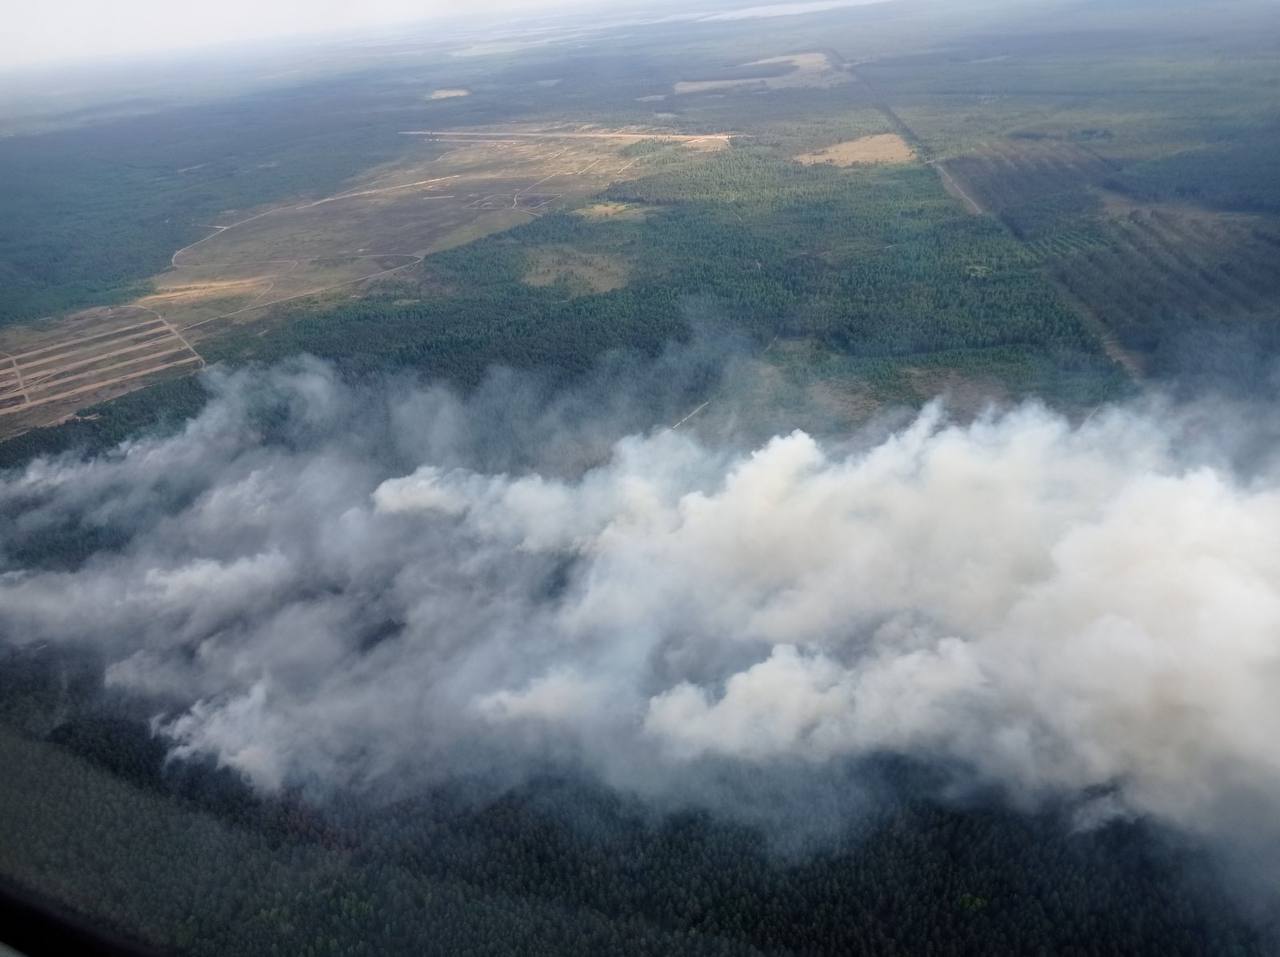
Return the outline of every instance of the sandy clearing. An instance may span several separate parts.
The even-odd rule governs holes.
[[[230,296],[248,295],[256,293],[261,294],[262,287],[268,283],[268,277],[259,276],[242,279],[205,281],[161,286],[157,292],[136,301],[139,306],[146,307],[187,304]]]
[[[861,165],[897,164],[913,162],[915,154],[903,138],[895,133],[886,133],[838,143],[820,150],[795,156],[795,161],[807,165],[831,165],[842,167]]]
[[[735,134],[676,134],[658,131],[650,132],[545,132],[507,131],[405,130],[399,135],[433,137],[445,140],[455,139],[460,140],[476,139],[489,140],[520,139],[565,139],[608,140],[631,143],[652,140],[671,142],[698,143],[708,141],[728,143]]]
[[[528,268],[522,280],[528,285],[541,288],[564,282],[574,296],[608,292],[625,286],[630,275],[625,263],[611,256],[586,252],[569,247],[552,246],[535,248],[529,252]]]
[[[565,139],[586,141],[599,140],[628,143],[657,138],[701,148],[719,148],[728,145],[729,134],[695,135],[652,133],[645,131],[599,131],[579,128],[571,131],[520,130],[406,131],[407,135],[435,136],[459,141],[493,144],[514,138],[521,141]],[[172,258],[173,268],[180,269],[188,264],[183,254],[215,238],[223,239],[228,231],[256,222],[269,215],[310,209],[339,201],[385,195],[407,190],[433,187],[458,179],[458,174],[371,188],[360,188],[310,202],[261,212],[218,228],[209,236],[177,252]],[[294,294],[265,301],[271,286],[262,290],[255,301],[237,310],[184,325],[183,329],[194,329],[221,320],[235,318],[246,313],[302,298],[326,293],[355,283],[379,278],[420,262],[421,255],[405,255],[408,261],[335,284],[327,284]],[[537,216],[538,212],[521,206],[522,199],[533,188],[561,176],[584,175],[604,160],[598,157],[579,168],[570,168],[542,178],[510,195],[503,203],[522,217]],[[430,247],[433,252],[514,224],[505,216],[500,222],[478,221],[460,229]],[[229,282],[221,291],[231,293],[237,291]],[[538,204],[546,205],[558,197],[558,193]],[[197,288],[190,291],[193,298],[201,294]],[[259,281],[274,278],[270,276],[253,277]],[[217,264],[199,263],[203,268]],[[191,283],[194,288],[205,283]],[[235,263],[230,265],[241,266],[249,263]],[[149,300],[158,305],[161,299]],[[296,266],[298,261],[286,261]]]
[[[391,186],[356,190],[337,194],[307,203],[267,209],[232,223],[222,226],[212,226],[213,233],[174,252],[170,261],[171,268],[180,268],[178,258],[184,254],[231,230],[273,215],[294,211],[310,209],[327,204],[349,199],[394,192],[446,182],[458,178],[455,174]],[[267,260],[264,262],[296,262],[296,260],[282,259],[280,260]]]
[[[672,89],[676,95],[723,92],[762,91],[807,88],[829,88],[853,82],[854,78],[833,61],[827,53],[810,52],[769,58],[742,64],[743,68],[772,66],[786,63],[792,65],[793,70],[780,76],[743,77],[730,79],[678,81]]]
[[[34,395],[38,401],[42,393],[55,392],[72,383],[91,378],[100,380],[103,374],[138,365],[142,363],[152,363],[162,360],[168,361],[178,354],[187,353],[191,350],[181,345],[174,346],[145,356],[136,356],[123,361],[109,364],[105,366],[57,378],[52,378],[33,383],[29,393]],[[200,358],[193,355],[188,358]]]
[[[678,95],[732,91],[756,87],[763,89],[768,89],[764,78],[715,80],[699,81],[678,81],[673,88],[673,92]]]
[[[11,394],[20,394],[25,402],[29,402],[30,398],[26,391],[25,383],[19,366],[15,358],[9,357],[10,367],[17,387],[16,392]]]
[[[81,350],[86,344],[107,338],[121,336],[131,332],[137,335],[145,334],[137,331],[149,326],[157,325],[157,319],[151,319],[138,323],[88,336],[78,336],[62,342],[9,356],[20,365],[40,364],[26,361],[34,357],[56,352],[72,353]]]
[[[817,72],[832,68],[832,64],[829,55],[819,52],[808,52],[799,54],[778,56],[750,62],[745,66],[770,66],[785,63],[790,63],[796,71]]]
[[[194,348],[180,330],[158,313],[146,307],[138,307],[153,315],[164,324],[165,327],[187,347],[200,362],[201,367],[205,366],[205,361],[198,351]]]
[[[168,363],[104,381],[93,383],[64,393],[40,398],[16,407],[0,409],[0,414],[9,414],[28,411],[32,408],[43,406],[55,402],[62,401],[109,388],[170,369],[176,368],[195,362],[203,363],[199,356],[192,356],[185,359]]]
[[[44,348],[37,353],[27,353],[19,357],[18,365],[25,370],[52,361],[60,361],[85,350],[116,346],[128,341],[141,341],[145,338],[163,335],[166,330],[162,320],[153,320],[147,323],[137,323],[100,333],[82,336],[73,334],[58,345]],[[127,308],[141,308],[134,305]]]
[[[417,265],[424,261],[423,256],[409,256],[411,261],[362,276],[331,285],[305,291],[288,296],[264,302],[254,302],[240,309],[183,326],[182,333],[218,321],[232,319],[250,312],[334,291],[347,286],[384,277],[406,268]],[[169,327],[181,338],[181,332],[175,327]],[[407,254],[385,254],[388,258],[393,255],[409,255]]]
[[[33,388],[39,384],[55,378],[65,372],[79,368],[93,365],[103,360],[129,354],[145,352],[156,347],[181,341],[168,333],[164,335],[118,349],[109,349],[104,352],[98,352],[78,358],[74,361],[33,372],[30,367],[24,368],[26,382]]]
[[[132,314],[109,311],[97,324],[125,322],[89,335],[72,333],[63,341],[4,357],[6,367],[3,381],[6,401],[21,396],[21,403],[5,402],[2,413],[9,416],[83,396],[118,391],[118,387],[169,369],[204,365],[204,360],[187,339],[160,314],[145,305],[135,303],[123,309],[136,311]],[[151,317],[136,322],[138,311]]]
[[[608,220],[627,221],[641,221],[648,218],[650,210],[634,204],[618,202],[600,202],[572,211],[575,216],[594,221]]]

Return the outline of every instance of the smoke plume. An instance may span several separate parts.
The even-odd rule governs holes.
[[[810,768],[886,752],[950,761],[1020,798],[1105,792],[1107,812],[1146,815],[1200,833],[1227,832],[1241,820],[1275,819],[1280,774],[1280,478],[1268,468],[1234,469],[1183,410],[1153,407],[1104,409],[1078,424],[1034,404],[955,423],[938,404],[887,435],[822,440],[794,431],[750,448],[663,428],[613,437],[599,419],[494,412],[496,393],[513,409],[508,386],[465,402],[441,390],[391,389],[377,398],[355,393],[317,363],[299,363],[267,373],[211,374],[211,405],[174,436],[134,440],[99,458],[40,460],[0,481],[0,518],[10,556],[55,527],[116,529],[127,543],[61,569],[34,561],[0,575],[0,639],[91,645],[107,657],[109,684],[168,703],[154,724],[179,754],[211,754],[267,792],[284,786],[382,788],[489,768],[571,762],[616,786],[655,793],[711,764],[757,770]]]

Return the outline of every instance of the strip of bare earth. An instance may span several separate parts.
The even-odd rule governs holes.
[[[709,141],[728,142],[737,134],[674,134],[658,132],[630,133],[606,132],[530,132],[522,131],[500,132],[410,130],[400,131],[400,135],[432,137],[443,139],[510,139],[523,138],[546,139],[599,139],[629,142],[637,142],[653,140],[676,142],[700,142]]]
[[[105,332],[78,338],[70,342],[63,342],[48,346],[15,354],[9,357],[20,363],[33,356],[41,355],[51,352],[69,350],[100,339],[112,337],[128,331],[146,326],[153,326],[157,323],[157,319],[150,319],[143,322],[110,330]]]
[[[981,205],[965,190],[941,161],[933,161],[930,165],[937,169],[947,192],[961,200],[971,214],[982,215],[985,211]]]
[[[74,366],[86,360],[91,361],[105,355],[139,350],[170,337],[171,333],[160,325],[154,329],[79,348],[71,348],[61,353],[41,358],[34,362],[21,364],[21,370],[25,373],[28,380],[33,380],[48,371],[45,367],[52,365],[57,369],[63,367],[57,364],[74,359],[68,365]],[[112,349],[118,343],[130,343],[126,347],[106,354],[92,350]]]
[[[33,408],[91,393],[133,380],[195,362],[204,362],[199,356],[193,356],[186,359],[164,364],[127,375],[95,383],[63,393],[38,399],[12,409],[0,409],[0,413],[8,413],[26,411]]]
[[[75,382],[96,377],[108,372],[116,372],[122,369],[139,366],[144,363],[154,363],[162,360],[166,362],[175,361],[174,357],[180,354],[189,352],[188,348],[181,346],[176,346],[153,354],[141,357],[136,357],[97,368],[42,383],[31,390],[38,399],[42,393],[53,392]]]
[[[176,345],[181,348],[192,348],[174,336],[166,334],[137,345],[131,345],[123,349],[111,349],[107,352],[99,352],[63,366],[56,366],[42,370],[36,374],[26,376],[27,388],[31,389],[65,375],[69,372],[86,371],[102,362],[133,354],[132,362],[142,357],[134,353],[155,352],[155,348],[172,348]]]

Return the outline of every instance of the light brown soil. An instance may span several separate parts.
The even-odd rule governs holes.
[[[651,213],[648,209],[634,204],[617,202],[601,202],[584,207],[574,211],[574,215],[593,221],[609,220],[629,222],[646,220]]]
[[[118,395],[164,374],[186,373],[202,366],[204,361],[181,334],[159,316],[135,306],[109,310],[91,310],[55,323],[65,338],[8,353],[0,360],[0,436],[14,435],[34,425],[57,421],[80,406]]]
[[[754,90],[765,91],[804,88],[829,88],[852,82],[853,78],[823,53],[811,52],[770,58],[747,63],[743,67],[770,66],[786,63],[793,66],[792,72],[777,76],[744,77],[735,79],[679,81],[673,86],[674,93],[678,95],[705,93],[737,92]]]
[[[173,285],[161,285],[154,294],[137,300],[138,305],[154,309],[161,309],[183,304],[190,304],[207,300],[258,294],[266,290],[269,282],[268,277],[259,277],[186,283],[169,278]]]
[[[890,133],[863,137],[841,143],[816,151],[795,156],[795,160],[806,165],[826,164],[841,167],[864,165],[899,164],[912,162],[915,157],[909,145],[897,134]]]

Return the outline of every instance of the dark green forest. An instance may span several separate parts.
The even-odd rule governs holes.
[[[612,188],[605,199],[642,205],[650,213],[643,222],[592,222],[570,214],[551,215],[512,232],[428,260],[418,289],[399,286],[330,311],[301,310],[278,323],[263,337],[230,345],[227,356],[272,359],[306,351],[362,371],[406,366],[468,385],[494,363],[581,372],[608,350],[627,347],[650,351],[685,333],[699,306],[764,346],[775,336],[815,339],[834,351],[865,358],[1026,345],[1096,356],[1101,379],[1105,367],[1096,338],[1060,300],[1032,262],[995,222],[961,215],[928,170],[844,171],[782,163],[743,147],[705,163]],[[520,281],[529,251],[559,245],[615,255],[632,267],[633,281],[616,292],[567,299],[564,287],[533,288]]]
[[[28,137],[0,139],[0,276],[0,324],[121,300],[144,289],[146,279],[167,267],[171,253],[209,233],[204,226],[226,210],[244,209],[337,185],[354,173],[403,147],[384,121],[361,120],[357,104],[343,111],[341,121],[313,106],[324,91],[311,91],[305,96],[274,95]]]
[[[191,954],[772,954],[983,955],[993,953],[1091,955],[1261,955],[1275,942],[1207,880],[1213,865],[1188,844],[1138,821],[1078,830],[1070,806],[1052,805],[1030,814],[1003,809],[998,797],[971,789],[961,798],[942,799],[948,773],[888,756],[830,772],[825,783],[802,789],[844,808],[842,821],[791,843],[703,808],[657,807],[601,788],[568,769],[549,768],[512,789],[468,779],[406,799],[344,793],[317,804],[298,792],[260,799],[230,772],[202,762],[165,761],[166,748],[147,729],[148,703],[124,701],[104,691],[93,658],[29,649],[6,651],[0,678],[0,753],[11,772],[0,781],[0,867],[6,878],[138,941]]]

